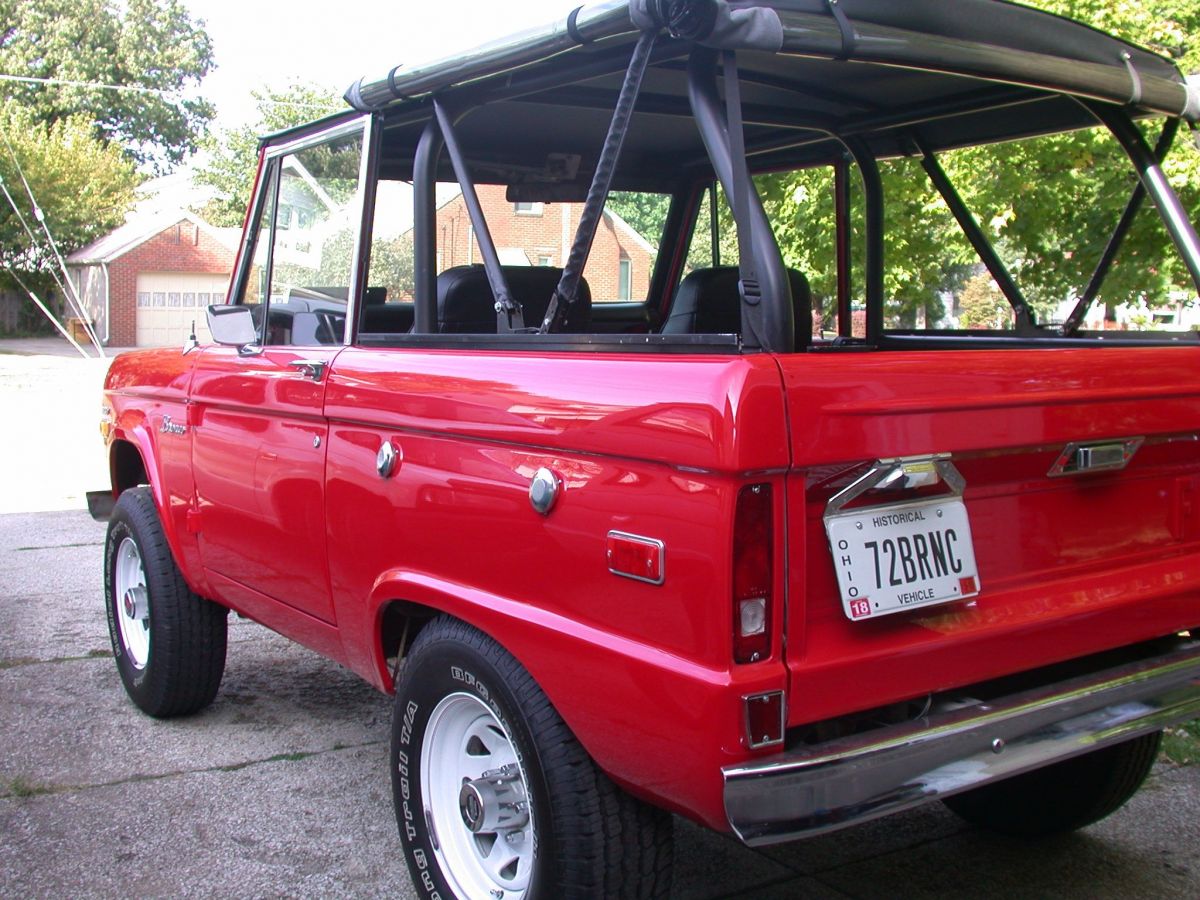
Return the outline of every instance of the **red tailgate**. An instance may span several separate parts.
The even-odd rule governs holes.
[[[1200,623],[1200,352],[1195,348],[1148,348],[807,354],[780,358],[793,437],[793,470],[788,484],[789,546],[787,656],[791,682],[789,723],[798,724],[910,698],[1178,631]],[[978,597],[852,622],[844,612],[823,521],[828,501],[877,459],[948,453],[962,478],[982,590]],[[1050,475],[1072,444],[1109,448],[1128,439],[1136,450],[1124,469]],[[903,501],[914,492],[871,494],[871,505]]]

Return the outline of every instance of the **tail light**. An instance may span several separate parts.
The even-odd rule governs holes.
[[[743,487],[738,495],[734,519],[733,558],[733,641],[734,661],[740,664],[756,662],[770,656],[771,648],[772,589],[773,579],[773,511],[771,485],[759,484]]]

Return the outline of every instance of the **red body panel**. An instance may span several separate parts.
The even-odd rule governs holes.
[[[1021,350],[781,357],[793,432],[794,474],[789,477],[789,585],[788,664],[791,671],[789,723],[808,722],[999,676],[1185,629],[1200,622],[1200,510],[1194,500],[1200,482],[1200,356],[1194,349]],[[843,612],[821,518],[843,472],[880,457],[929,454],[950,451],[963,477],[983,592],[974,600],[853,623]],[[1069,442],[1128,437],[1147,438],[1124,471],[1055,478],[1046,475]]]
[[[707,356],[349,348],[240,356],[232,350],[137,355],[118,361],[108,382],[120,438],[135,443],[148,463],[185,573],[211,596],[346,664],[382,689],[391,688],[379,634],[384,607],[399,600],[460,617],[496,638],[528,669],[599,764],[628,789],[723,828],[721,767],[773,752],[745,748],[742,696],[787,688],[789,724],[806,723],[1168,633],[1200,623],[1200,510],[1200,353],[1184,349]],[[964,478],[983,591],[974,601],[851,623],[842,612],[822,525],[825,503],[851,475],[876,458],[949,452]],[[760,663],[732,665],[731,528],[738,489],[761,481],[775,486],[772,653]],[[1147,438],[1125,472],[1052,479],[1046,473],[1068,442],[1126,437]],[[666,582],[657,586],[612,573],[604,554],[610,530],[664,542]],[[529,502],[530,479],[543,466],[562,479],[557,504],[543,516]],[[319,383],[287,365],[322,354],[331,367]],[[395,470],[381,477],[376,457],[385,440],[398,452]],[[164,414],[189,422],[187,434],[159,433]]]
[[[290,364],[299,360],[328,364],[338,352],[333,348],[285,349],[270,347],[255,355],[240,355],[236,349],[213,347],[199,354],[191,394],[196,426],[193,441],[195,483],[200,524],[200,554],[205,568],[238,586],[287,605],[324,623],[334,622],[326,557],[325,462],[328,426],[322,415],[326,379],[316,380]]]
[[[192,505],[194,488],[187,398],[195,355],[181,353],[177,348],[121,354],[111,363],[106,378],[105,395],[115,425],[108,440],[125,442],[136,448],[141,458],[160,512],[168,542],[190,586],[200,593],[210,593],[199,559],[196,536],[188,531],[187,514]],[[164,419],[184,428],[183,435],[164,429]]]
[[[328,495],[331,572],[337,615],[351,666],[378,683],[387,683],[378,643],[378,608],[395,599],[427,604],[475,624],[509,649],[533,675],[599,763],[628,787],[721,824],[719,766],[743,758],[740,695],[783,686],[783,670],[778,658],[738,673],[730,672],[729,522],[737,489],[749,473],[784,472],[788,460],[778,371],[769,357],[620,357],[591,354],[542,356],[457,352],[366,351],[350,348],[339,357],[330,379],[326,411],[331,420]],[[660,587],[609,572],[604,549],[610,529],[664,541],[666,580]],[[530,478],[543,465],[558,473],[564,486],[555,508],[545,517],[533,511],[528,498]],[[375,470],[376,453],[386,439],[401,453],[400,466],[386,481]]]

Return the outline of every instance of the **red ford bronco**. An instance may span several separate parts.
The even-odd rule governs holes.
[[[228,300],[210,309],[204,342],[120,356],[108,376],[103,420],[113,484],[94,504],[109,520],[104,576],[115,661],[131,699],[150,716],[186,715],[213,701],[223,672],[229,609],[334,658],[395,699],[390,769],[401,842],[421,896],[475,898],[660,895],[670,882],[670,812],[761,845],[821,833],[940,798],[972,823],[1028,836],[1082,827],[1129,799],[1151,767],[1163,727],[1200,715],[1200,511],[1200,340],[1188,320],[1200,278],[1200,242],[1166,172],[1176,131],[1200,117],[1200,96],[1167,59],[1073,22],[1000,0],[606,0],[581,6],[563,21],[462,55],[357,81],[346,112],[266,139]],[[1039,189],[1102,163],[1122,166],[1095,197],[1073,194],[1049,217]],[[1002,210],[971,208],[983,180],[1022,173]]]

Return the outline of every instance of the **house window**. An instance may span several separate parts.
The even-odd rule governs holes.
[[[632,299],[632,264],[630,258],[621,258],[619,261],[618,284],[618,300],[623,301],[628,301]]]
[[[513,206],[514,214],[528,216],[543,216],[544,204],[541,202],[514,202]]]
[[[544,267],[551,267],[553,264],[553,258],[549,255],[537,255],[537,266]]]

